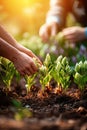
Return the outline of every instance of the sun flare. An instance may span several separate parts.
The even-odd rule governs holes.
[[[2,5],[4,10],[12,15],[13,13],[13,15],[21,12],[24,8],[29,7],[33,4],[33,0],[20,0],[22,1],[14,0],[0,0],[0,5]]]

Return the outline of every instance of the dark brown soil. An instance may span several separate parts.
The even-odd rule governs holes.
[[[86,90],[82,93],[75,87],[74,86],[65,92],[62,93],[57,91],[55,87],[49,90],[48,87],[43,94],[37,87],[33,87],[31,91],[28,95],[26,95],[26,91],[23,87],[21,90],[20,86],[18,86],[10,92],[8,93],[4,92],[4,91],[1,86],[0,93],[0,130],[87,130],[87,90]],[[16,99],[22,102],[23,107],[28,109],[32,112],[32,116],[30,117],[24,117],[23,119],[19,121],[15,120],[14,116],[16,112],[16,110],[15,108],[12,104],[12,99]]]

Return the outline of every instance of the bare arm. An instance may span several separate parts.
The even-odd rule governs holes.
[[[0,37],[10,44],[14,47],[21,51],[24,51],[25,49],[22,45],[18,44],[18,42],[13,38],[15,37],[11,37],[13,36],[9,34],[1,24],[0,26]]]
[[[0,39],[0,56],[4,57],[8,59],[13,62],[13,63],[15,67],[19,72],[20,74],[24,75],[28,74],[26,75],[30,75],[36,72],[38,68],[36,66],[33,61],[33,59],[24,53],[20,51],[11,45],[1,38]]]
[[[40,61],[35,54],[30,50],[26,48],[20,44],[4,29],[4,27],[0,25],[0,37],[7,42],[8,42],[8,44],[14,47],[20,51],[24,53],[33,58],[34,56],[41,65],[41,62]]]
[[[19,54],[18,50],[9,44],[4,40],[1,38],[0,39],[0,56],[4,57],[12,61],[13,62],[15,57]]]
[[[60,27],[64,26],[65,22],[66,16],[70,8],[70,6],[71,0],[50,0],[50,8],[47,14],[46,22],[48,23],[54,21],[52,22],[56,22],[59,24],[59,28]]]
[[[49,40],[51,36],[54,37],[61,29],[62,31],[62,27],[63,29],[65,24],[66,19],[65,21],[68,11],[69,13],[69,6],[68,4],[72,1],[68,0],[50,0],[50,8],[47,14],[46,21],[44,25],[42,25],[39,31],[39,34],[43,41],[45,42],[49,41]]]
[[[16,48],[17,48],[17,41],[6,31],[2,25],[0,25],[0,37],[3,39]]]

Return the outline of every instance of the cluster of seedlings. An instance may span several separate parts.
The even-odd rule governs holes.
[[[46,86],[49,86],[51,80],[53,79],[57,84],[57,86],[59,89],[66,90],[69,88],[71,82],[73,81],[77,85],[80,90],[84,90],[86,88],[87,82],[87,61],[85,60],[84,62],[80,61],[80,62],[75,64],[75,66],[71,66],[67,57],[63,57],[62,55],[58,56],[58,58],[54,61],[52,61],[51,56],[48,54],[47,54],[42,66],[39,67],[38,72],[30,76],[27,76],[27,75],[24,77],[26,82],[25,86],[28,93],[31,89],[32,85],[34,85],[36,80],[35,80],[37,76],[38,78],[40,83],[41,89],[43,92]],[[4,83],[5,83],[7,91],[8,90],[12,89],[10,88],[12,80],[14,77],[15,76],[17,80],[17,83],[20,78],[21,78],[20,74],[15,69],[13,64],[7,60],[3,58],[1,58],[0,61],[0,76]],[[34,58],[35,63],[38,65],[38,62],[37,64]]]

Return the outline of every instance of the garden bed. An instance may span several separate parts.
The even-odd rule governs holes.
[[[1,89],[0,90],[0,130],[30,130],[28,129],[33,130],[87,130],[87,92],[86,88],[85,90],[82,94],[80,90],[75,86],[77,85],[71,85],[71,86],[67,91],[62,93],[57,90],[54,83],[51,84],[51,89],[47,88],[45,88],[45,92],[43,93],[42,94],[38,86],[35,86],[31,88],[31,93],[30,91],[27,95],[26,92],[27,91],[23,88],[23,84],[24,82],[22,80],[22,88],[21,85],[20,87],[21,83],[19,85],[15,85],[13,84],[12,88],[14,89],[10,92],[6,94],[6,91],[5,93],[2,85],[0,85]],[[17,109],[12,103],[12,99],[16,99],[18,101],[22,102],[23,108],[27,108],[32,114],[33,115],[29,117],[25,115],[24,117],[20,119],[18,118],[15,119],[15,113],[17,113]],[[17,89],[20,88],[19,90]]]
[[[66,50],[67,51],[63,51],[63,47],[61,48],[58,43],[57,48],[54,48],[52,45],[51,51],[54,51],[54,53],[49,50],[49,46],[45,50],[46,56],[42,66],[38,65],[35,59],[34,60],[35,63],[38,67],[39,68],[37,73],[31,76],[27,76],[21,77],[20,75],[15,69],[12,63],[2,58],[0,60],[0,130],[55,130],[87,130],[87,57],[87,49],[83,46],[82,45],[80,49],[78,49],[74,47],[72,50],[71,46],[67,46],[69,47],[64,46],[64,50]],[[65,52],[64,56],[62,53]],[[72,52],[73,54],[70,53]]]

